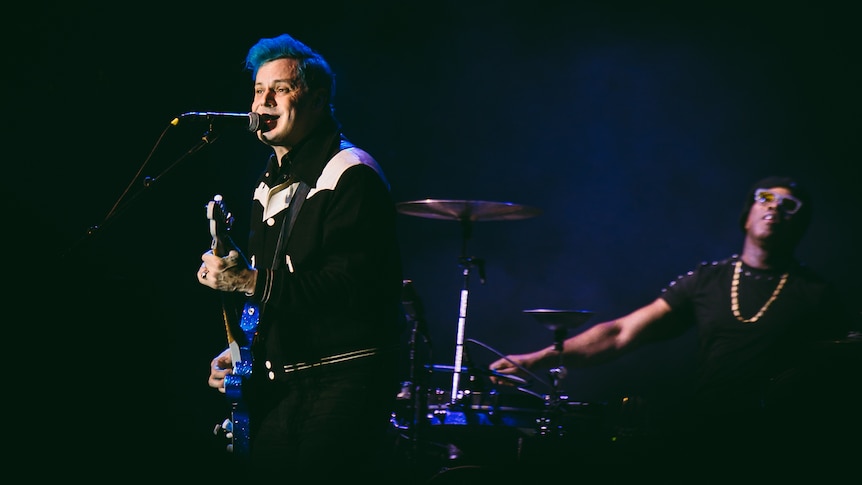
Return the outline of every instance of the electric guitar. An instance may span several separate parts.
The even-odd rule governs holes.
[[[248,302],[243,307],[241,315],[237,317],[235,308],[227,302],[222,293],[222,309],[232,363],[232,373],[225,376],[224,385],[226,395],[230,404],[231,416],[215,428],[216,434],[221,429],[230,440],[227,450],[234,454],[247,456],[249,451],[249,421],[247,407],[242,395],[242,384],[251,376],[252,370],[251,344],[258,327],[259,309],[255,304]],[[238,252],[247,265],[249,264],[231,238],[229,233],[233,223],[233,215],[226,209],[221,195],[216,195],[206,206],[212,240],[211,249],[216,256],[225,257],[232,249]]]

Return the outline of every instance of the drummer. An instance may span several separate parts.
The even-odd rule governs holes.
[[[749,472],[791,476],[785,467],[789,464],[812,463],[813,458],[828,458],[837,462],[850,456],[849,450],[836,445],[828,425],[819,422],[825,415],[811,416],[810,401],[818,396],[817,380],[810,378],[817,364],[810,361],[819,342],[845,337],[854,324],[835,287],[795,257],[795,251],[812,218],[812,201],[808,192],[793,178],[772,175],[756,182],[745,196],[738,224],[743,234],[741,253],[715,261],[702,263],[672,280],[654,301],[623,316],[594,325],[558,345],[497,359],[488,366],[495,372],[525,376],[537,369],[563,365],[576,369],[610,361],[649,342],[671,338],[694,326],[698,335],[699,365],[696,384],[685,413],[658,444],[655,470],[694,472],[710,469],[710,474],[738,473],[743,465]],[[691,483],[714,477],[686,476]],[[497,384],[506,384],[507,380],[491,377]]]

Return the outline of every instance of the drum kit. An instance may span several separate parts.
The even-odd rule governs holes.
[[[551,477],[556,477],[555,467],[574,459],[597,463],[639,456],[646,443],[641,425],[644,418],[641,399],[625,397],[615,405],[572,401],[563,392],[562,382],[567,373],[562,361],[549,370],[547,382],[523,368],[524,374],[547,385],[550,390],[542,395],[526,388],[532,383],[517,376],[472,367],[465,357],[467,310],[472,272],[477,269],[484,284],[484,260],[468,255],[467,247],[475,222],[520,220],[538,216],[542,211],[531,207],[505,202],[424,199],[395,204],[399,213],[423,218],[459,222],[462,232],[461,252],[458,261],[462,277],[454,360],[451,364],[429,364],[416,356],[418,334],[428,337],[423,307],[411,280],[403,280],[402,304],[408,323],[413,323],[409,347],[410,374],[397,396],[391,422],[398,435],[399,446],[421,473],[436,473],[426,483],[496,483],[499,477],[508,482],[513,476],[505,473],[526,470],[530,473],[549,466]],[[568,331],[586,323],[594,312],[579,310],[538,308],[522,311],[552,333],[554,348],[561,353]],[[862,335],[857,334],[850,338],[824,343],[824,349],[841,357],[852,355],[857,368]],[[451,376],[451,387],[445,389],[429,385],[430,375]],[[513,385],[490,390],[483,382],[490,377]],[[481,344],[502,358],[500,353],[471,338],[470,343]],[[488,470],[499,470],[505,474],[489,475]],[[524,462],[525,468],[506,468]],[[514,393],[505,393],[503,388],[515,389]]]
[[[421,461],[428,457],[436,457],[431,466],[444,467],[466,463],[473,465],[486,460],[501,463],[523,460],[524,446],[534,440],[552,440],[568,434],[568,427],[572,425],[595,432],[600,428],[602,405],[572,401],[562,392],[562,381],[567,374],[562,362],[550,370],[550,392],[541,394],[526,389],[528,381],[514,375],[503,374],[487,369],[476,369],[466,364],[464,351],[470,283],[473,270],[478,270],[480,279],[484,284],[484,261],[468,254],[467,247],[475,222],[520,220],[537,216],[542,212],[532,207],[507,202],[426,199],[397,203],[398,213],[429,219],[456,221],[461,225],[462,236],[461,253],[458,260],[462,278],[453,365],[424,363],[417,356],[417,341],[420,334],[425,335],[424,309],[411,280],[403,280],[402,302],[405,315],[412,328],[409,344],[409,376],[397,396],[398,407],[390,420],[406,443],[410,459]],[[568,331],[585,323],[594,314],[590,311],[540,308],[522,311],[553,333],[554,347],[561,350]],[[515,392],[505,393],[503,389],[488,389],[477,381],[494,376],[509,383]],[[429,388],[428,377],[432,374],[452,375],[449,389]]]

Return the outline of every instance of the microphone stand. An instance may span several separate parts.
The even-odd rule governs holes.
[[[140,190],[128,196],[130,191],[151,159],[171,125],[169,125],[162,133],[139,170],[130,183],[114,204],[100,224],[89,227],[82,238],[61,253],[61,259],[70,256],[75,248],[82,246],[85,241],[91,240],[127,209],[131,206],[134,201],[147,190]],[[214,142],[218,136],[213,135],[213,126],[212,121],[207,131],[202,135],[201,140],[155,177],[145,176],[142,182],[143,189],[149,189],[160,179],[182,161]]]

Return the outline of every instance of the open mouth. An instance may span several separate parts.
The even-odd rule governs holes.
[[[269,115],[261,115],[261,123],[260,127],[261,131],[265,132],[270,130],[277,125],[278,116]]]

